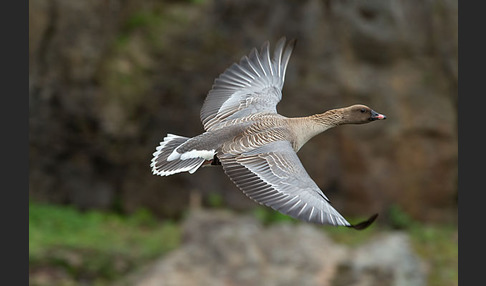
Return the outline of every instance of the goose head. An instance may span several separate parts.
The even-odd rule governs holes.
[[[341,109],[341,120],[342,120],[341,124],[362,124],[371,122],[377,120],[382,120],[386,119],[386,116],[377,112],[365,105],[357,104]]]

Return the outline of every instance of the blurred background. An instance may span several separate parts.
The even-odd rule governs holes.
[[[282,1],[228,0],[157,1],[153,0],[90,0],[82,1],[30,0],[29,5],[29,270],[32,285],[240,285],[281,285],[286,281],[293,285],[457,285],[457,172],[458,2],[453,0],[412,1],[394,0],[347,1],[327,0]],[[167,133],[193,137],[204,131],[198,114],[216,76],[268,39],[272,47],[281,36],[298,39],[288,67],[282,100],[277,107],[280,114],[287,116],[304,116],[361,102],[388,116],[386,121],[358,126],[344,126],[330,130],[312,139],[298,152],[303,165],[338,210],[353,222],[375,213],[380,215],[373,228],[358,233],[352,230],[313,226],[290,219],[252,202],[235,187],[220,168],[202,168],[195,173],[161,177],[151,175],[150,162],[155,148]],[[387,256],[363,263],[359,257],[376,257]],[[390,245],[390,250],[376,250],[377,240],[381,246]],[[371,266],[376,260],[385,261],[383,266]],[[409,248],[410,252],[399,254],[393,251]],[[205,254],[193,250],[207,248]],[[386,268],[395,263],[398,269]],[[420,276],[408,275],[403,269]],[[234,238],[227,233],[240,233]]]

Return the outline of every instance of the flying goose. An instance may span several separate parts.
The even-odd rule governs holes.
[[[286,69],[292,52],[295,46],[295,39],[288,42],[282,37],[277,43],[272,57],[268,40],[263,44],[260,52],[254,47],[248,56],[243,56],[239,64],[235,63],[224,71],[215,81],[205,100],[200,113],[205,132],[192,138],[168,134],[155,150],[151,164],[153,174],[163,176],[184,172],[194,173],[201,165],[221,165],[228,176],[246,195],[255,201],[292,217],[312,223],[352,227],[358,229],[366,228],[377,218],[376,214],[364,221],[355,225],[350,224],[339,212],[332,207],[329,200],[305,170],[296,153],[307,141],[316,135],[336,126],[344,124],[359,124],[386,119],[385,115],[381,114],[362,104],[330,110],[323,113],[305,117],[289,118],[277,113],[276,106],[281,99]]]

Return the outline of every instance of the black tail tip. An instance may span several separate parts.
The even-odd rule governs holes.
[[[367,228],[375,221],[378,216],[378,213],[373,215],[365,221],[361,222],[357,224],[348,226],[348,227],[353,228],[357,230],[363,230]]]

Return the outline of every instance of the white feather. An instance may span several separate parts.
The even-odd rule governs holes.
[[[192,158],[203,158],[206,160],[212,160],[215,154],[215,150],[191,150],[180,155],[180,160],[184,160]],[[169,161],[170,157],[170,155],[168,159]]]
[[[175,150],[178,148],[174,149],[172,153],[168,156],[167,161],[172,161],[180,158],[181,156],[182,155]]]

